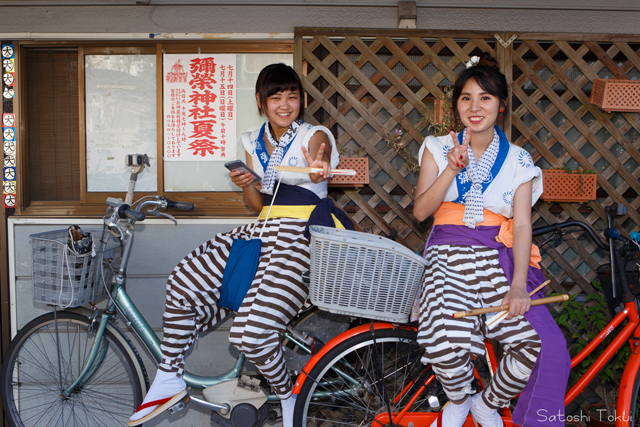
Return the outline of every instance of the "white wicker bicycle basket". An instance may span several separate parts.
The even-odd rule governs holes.
[[[407,323],[426,264],[423,258],[400,244],[384,237],[365,233],[320,226],[310,226],[311,237],[310,252],[311,258],[309,295],[312,303],[321,309],[334,313],[399,323]]]
[[[37,302],[65,307],[74,307],[105,298],[107,291],[102,282],[111,285],[112,271],[106,266],[100,268],[103,260],[108,260],[114,269],[120,265],[121,255],[119,241],[109,233],[107,248],[102,252],[98,252],[94,258],[90,253],[78,257],[66,249],[67,243],[68,229],[33,234],[29,236],[32,240],[32,274],[34,289],[33,299]],[[99,241],[102,234],[101,230],[83,230],[93,235],[96,251],[99,247]]]

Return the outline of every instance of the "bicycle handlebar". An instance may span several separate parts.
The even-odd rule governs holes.
[[[174,209],[186,211],[193,211],[194,207],[193,203],[178,201],[172,201],[168,199],[167,200],[167,208],[172,209]]]
[[[604,237],[608,240],[608,244],[604,243],[590,225],[580,221],[569,221],[537,228],[532,231],[534,237],[553,232],[559,234],[561,229],[573,226],[581,227],[600,248],[609,252],[611,271],[611,293],[614,300],[617,296],[617,290],[618,282],[622,287],[623,293],[622,302],[629,302],[634,300],[634,296],[631,292],[625,272],[623,257],[632,250],[631,242],[637,242],[640,238],[640,234],[630,235],[631,239],[621,236],[619,230],[615,228],[614,221],[615,217],[628,214],[626,206],[614,203],[610,206],[604,208],[607,216],[607,227],[604,231]],[[622,245],[616,247],[615,241],[622,241]]]
[[[175,201],[170,200],[165,197],[161,196],[152,196],[153,198],[149,200],[144,200],[139,202],[137,208],[141,211],[146,208],[148,212],[152,215],[157,215],[160,209],[173,209],[185,211],[192,211],[194,208],[194,204],[189,202]],[[167,216],[169,214],[162,213],[163,216]],[[152,209],[148,209],[151,205]]]
[[[119,218],[123,219],[127,218],[136,221],[143,221],[146,217],[145,213],[138,210],[131,208],[128,204],[123,204],[118,207],[117,213]]]
[[[170,200],[162,196],[148,196],[132,204],[136,205],[136,209],[119,199],[108,197],[106,202],[110,207],[105,218],[107,222],[107,217],[112,216],[111,223],[115,224],[114,220],[126,219],[136,222],[145,220],[147,215],[158,216],[164,216],[176,222],[174,218],[169,214],[160,212],[160,209],[173,209],[185,211],[191,211],[195,208],[193,203]]]
[[[591,226],[583,222],[579,221],[566,221],[566,222],[555,224],[550,225],[534,229],[532,233],[534,237],[550,233],[552,232],[559,233],[561,229],[576,226],[581,228],[587,232],[591,238],[601,249],[609,251],[609,245],[605,244],[598,236]]]

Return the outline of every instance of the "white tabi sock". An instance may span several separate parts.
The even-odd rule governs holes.
[[[158,369],[154,381],[149,390],[141,406],[156,401],[161,401],[165,399],[169,399],[175,397],[179,401],[182,396],[177,396],[182,394],[186,395],[186,384],[182,377],[178,377],[175,372],[166,372]],[[163,404],[159,403],[136,411],[130,419],[130,425],[147,416]],[[173,401],[173,404],[178,403]],[[149,420],[147,418],[145,422]]]
[[[281,400],[282,413],[283,423],[283,427],[293,427],[293,418],[296,400],[297,396],[296,394],[292,394],[288,399]]]
[[[475,420],[484,427],[499,427],[503,426],[503,422],[499,413],[498,410],[488,407],[482,398],[482,391],[470,397],[471,405],[471,413]]]
[[[451,402],[445,406],[440,415],[442,419],[442,427],[462,427],[466,420],[469,413],[471,403],[470,399],[467,395],[467,399],[461,404],[455,404]],[[437,418],[431,426],[432,427],[437,427],[438,423]]]

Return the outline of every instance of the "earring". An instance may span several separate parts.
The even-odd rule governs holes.
[[[504,108],[501,108],[499,111],[498,120],[501,120],[504,112]]]

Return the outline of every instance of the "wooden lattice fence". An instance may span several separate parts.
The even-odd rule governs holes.
[[[627,42],[570,41],[566,40],[547,41],[538,39],[532,40],[523,39],[510,46],[508,57],[511,61],[513,73],[513,106],[511,120],[514,143],[528,147],[538,165],[548,167],[594,170],[598,174],[599,198],[580,210],[577,204],[563,203],[558,207],[543,203],[536,204],[534,217],[538,224],[566,220],[571,218],[587,222],[600,229],[604,228],[604,206],[616,202],[628,206],[629,216],[618,221],[628,233],[640,223],[640,197],[639,167],[640,160],[639,117],[637,113],[607,114],[588,102],[594,78],[639,78],[640,72],[638,50],[640,44]],[[554,248],[547,247],[548,256],[543,265],[554,273],[555,288],[567,279],[575,285],[570,293],[594,293],[589,282],[595,278],[595,271],[604,255],[593,243],[569,240]]]
[[[395,229],[400,240],[418,252],[423,248],[430,225],[429,220],[421,224],[412,215],[413,192],[417,181],[417,154],[424,137],[433,132],[428,126],[432,118],[434,101],[442,98],[470,57],[486,51],[498,59],[511,87],[511,103],[501,125],[512,142],[527,149],[539,167],[595,170],[598,175],[598,200],[586,204],[537,202],[533,212],[534,227],[574,218],[591,224],[598,230],[604,229],[604,206],[614,202],[626,204],[630,214],[618,221],[624,233],[635,231],[640,223],[640,150],[640,115],[636,113],[606,113],[589,103],[591,83],[595,78],[636,79],[640,77],[640,37],[630,36],[613,39],[593,35],[521,34],[508,44],[513,34],[388,30],[319,29],[302,28],[296,30],[295,65],[303,76],[303,85],[308,94],[307,120],[325,125],[334,131],[343,156],[368,156],[370,160],[370,185],[361,189],[334,192],[333,196],[365,230],[384,235]],[[545,246],[543,268],[552,282],[549,292],[594,293],[590,283],[598,266],[606,261],[605,254],[578,232],[572,236]]]

